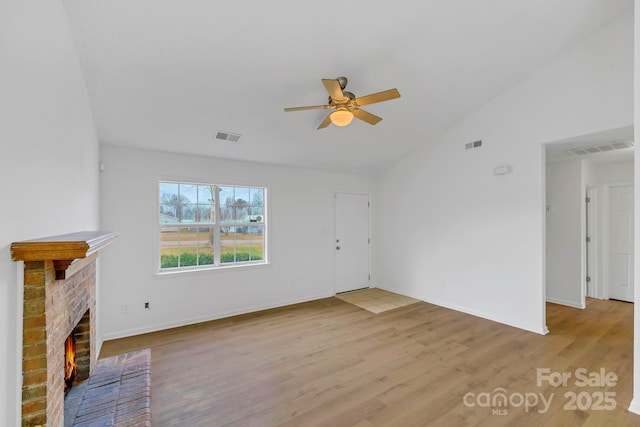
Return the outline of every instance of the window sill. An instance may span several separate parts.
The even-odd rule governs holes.
[[[236,269],[255,268],[260,267],[264,267],[270,265],[270,262],[266,261],[265,262],[247,263],[236,263],[229,265],[224,265],[208,267],[186,268],[182,269],[168,270],[161,270],[156,272],[155,276],[160,277],[165,277],[184,274],[189,273],[207,273],[215,271],[222,271]]]

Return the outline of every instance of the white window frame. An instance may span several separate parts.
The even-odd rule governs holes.
[[[159,179],[157,183],[157,202],[156,217],[159,218],[161,205],[160,186],[165,183],[171,184],[188,185],[214,186],[216,195],[214,200],[215,210],[215,218],[210,222],[203,222],[167,224],[162,224],[158,219],[156,225],[156,260],[157,270],[159,275],[198,271],[224,269],[268,264],[268,232],[267,207],[268,191],[267,186],[235,184],[216,184],[212,183],[170,179]],[[171,267],[162,268],[162,231],[167,228],[201,228],[210,227],[214,229],[213,250],[214,255],[212,264]],[[224,223],[220,222],[222,204],[219,199],[220,189],[224,187],[261,189],[263,194],[262,209],[261,221],[256,220],[247,222],[230,222]],[[262,227],[262,259],[257,260],[221,262],[221,236],[223,227]]]

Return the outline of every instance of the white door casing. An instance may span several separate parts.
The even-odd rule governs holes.
[[[335,292],[339,293],[369,287],[369,260],[369,248],[370,244],[369,233],[369,196],[365,194],[335,193],[335,210],[336,232],[335,252],[336,256],[336,275]]]
[[[593,187],[586,187],[586,205],[585,212],[586,216],[585,221],[586,225],[585,234],[585,284],[583,295],[592,298],[596,296],[597,285],[596,280],[597,279],[595,262],[596,258],[595,254],[596,250],[595,215],[595,195],[596,189]],[[583,306],[586,306],[585,298],[582,297]]]

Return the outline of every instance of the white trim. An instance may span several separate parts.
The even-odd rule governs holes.
[[[271,263],[266,261],[247,261],[243,262],[226,263],[219,265],[207,265],[173,268],[169,268],[158,271],[153,275],[157,277],[172,276],[179,274],[202,272],[221,271],[237,268],[264,266],[272,265]]]
[[[238,315],[247,314],[269,309],[285,307],[291,305],[332,297],[335,294],[322,294],[314,296],[284,301],[278,303],[268,304],[233,310],[207,316],[203,316],[184,319],[179,321],[162,323],[145,327],[131,329],[104,335],[103,337],[105,341],[139,335],[173,328],[185,326],[221,319]]]
[[[580,180],[581,185],[580,194],[581,199],[580,204],[580,235],[581,243],[579,248],[580,254],[580,296],[579,300],[581,305],[586,305],[586,230],[587,226],[586,219],[586,205],[585,201],[587,196],[587,188],[584,184],[584,162],[581,161]]]
[[[96,307],[95,320],[95,328],[96,334],[95,338],[96,340],[95,355],[92,355],[96,361],[99,357],[102,346],[104,342],[104,339],[102,335],[102,320],[103,316],[101,312],[102,308],[100,302],[102,299],[102,283],[101,279],[103,274],[101,270],[101,257],[97,256],[95,265],[96,267],[96,288],[95,290],[96,294],[95,309]]]
[[[420,298],[425,302],[464,313],[489,320],[532,332],[543,335],[545,335],[549,332],[546,326],[539,328],[532,328],[528,325],[518,324],[512,322],[508,320],[495,315],[476,310],[470,309],[466,307],[441,301],[436,299]]]
[[[15,425],[18,426],[22,424],[22,397],[23,375],[22,367],[23,333],[24,293],[24,261],[16,261],[16,281],[17,285],[16,308],[17,317],[15,355],[16,353],[16,371],[15,380],[16,384],[15,391],[15,409],[14,411],[16,419]]]
[[[424,301],[422,297],[417,294],[412,292],[408,292],[407,290],[403,289],[398,289],[393,287],[383,286],[374,286],[380,289],[395,293],[401,295]]]
[[[541,266],[541,280],[538,299],[539,297],[541,320],[541,333],[545,335],[549,333],[548,327],[546,323],[547,319],[546,303],[547,297],[547,230],[547,187],[546,183],[547,177],[547,160],[546,155],[548,144],[541,144],[540,148],[541,184],[541,197],[540,201],[541,207],[540,213],[541,217]]]
[[[640,400],[636,398],[634,398],[631,402],[628,408],[629,411],[636,414],[640,414]]]
[[[600,189],[596,186],[587,185],[585,190],[586,196],[590,198],[589,206],[585,206],[586,221],[585,236],[582,243],[585,247],[585,262],[583,269],[585,276],[584,282],[585,288],[587,288],[586,277],[588,272],[591,280],[590,292],[585,291],[584,303],[586,304],[586,298],[599,298],[601,285],[599,278],[599,258],[600,254],[599,247],[600,244],[598,224],[600,220],[598,212],[600,207]],[[587,244],[586,237],[589,233],[590,240],[589,245],[590,251],[586,250]]]
[[[552,303],[571,307],[579,309],[585,309],[587,304],[583,303],[579,303],[572,301],[565,300],[553,298],[547,298],[547,300],[545,301]]]
[[[514,324],[505,320],[498,316],[496,316],[475,310],[471,310],[465,307],[445,302],[435,299],[431,299],[425,298],[419,294],[402,289],[402,290],[391,287],[378,285],[378,288],[406,296],[421,300],[422,301],[445,308],[471,315],[507,325],[539,334],[545,335],[549,333],[549,329],[545,325],[539,330],[521,325]]]
[[[610,188],[608,184],[601,187],[602,191],[601,204],[600,209],[602,213],[601,224],[601,240],[600,244],[601,254],[600,265],[602,266],[601,277],[601,282],[599,285],[599,297],[603,299],[609,299],[609,263],[608,259],[609,249],[609,203],[610,205],[609,196],[609,192]]]

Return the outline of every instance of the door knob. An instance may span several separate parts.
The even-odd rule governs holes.
[[[336,246],[336,250],[340,250],[341,249],[340,246]]]

